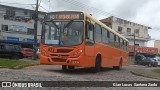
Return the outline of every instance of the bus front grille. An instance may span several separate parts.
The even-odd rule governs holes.
[[[74,49],[60,49],[48,48],[48,51],[52,53],[68,53],[72,51]]]
[[[67,59],[59,58],[52,58],[52,61],[57,62],[66,62]]]
[[[67,58],[69,55],[57,54],[49,54],[52,56],[58,57],[62,57]]]
[[[72,51],[72,49],[57,49],[57,53],[68,53]]]

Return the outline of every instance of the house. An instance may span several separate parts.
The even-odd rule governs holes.
[[[0,43],[6,43],[17,44],[23,47],[28,48],[33,48],[34,36],[34,20],[32,18],[34,11],[35,10],[31,10],[22,8],[12,7],[13,6],[0,5]],[[42,28],[41,21],[46,13],[44,12],[39,12],[39,16],[38,29],[37,34],[38,44],[39,44],[41,32],[41,26]]]

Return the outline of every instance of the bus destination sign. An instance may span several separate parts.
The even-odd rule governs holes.
[[[83,13],[64,13],[66,12],[62,13],[63,12],[59,13],[52,13],[54,14],[50,16],[51,19],[58,20],[83,20]]]

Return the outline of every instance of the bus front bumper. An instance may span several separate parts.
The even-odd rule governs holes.
[[[93,57],[84,56],[80,56],[77,58],[57,58],[49,57],[41,55],[40,56],[40,64],[44,64],[47,65],[45,64],[50,65],[65,65],[70,66],[85,67],[94,67],[95,63],[95,58]]]

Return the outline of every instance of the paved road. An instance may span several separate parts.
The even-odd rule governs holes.
[[[64,72],[61,70],[61,66],[45,65],[37,65],[39,66],[34,66],[25,68],[20,70],[4,69],[0,69],[0,80],[3,81],[153,81],[157,79],[155,79],[147,78],[139,76],[134,75],[129,72],[130,68],[134,68],[133,66],[131,67],[124,67],[121,71],[113,70],[110,68],[106,68],[101,71],[102,72],[96,73],[90,73],[90,69],[78,68],[78,69],[66,72]],[[113,87],[107,88],[101,88],[99,87],[95,88],[87,87],[89,88],[82,87],[84,88],[67,88],[63,87],[65,88],[37,88],[37,90],[45,89],[48,90],[56,89],[58,90],[75,89],[80,90],[89,89],[96,90],[101,89],[106,90],[114,89],[112,90],[117,90],[117,88]],[[160,90],[160,88],[150,88],[146,87],[140,88],[135,87],[129,88],[125,87],[119,87],[118,89],[123,90],[151,90],[149,89],[156,90]],[[3,90],[9,90],[9,88],[0,88]],[[22,88],[18,88],[18,89],[23,90]],[[17,88],[15,88],[13,89],[17,90]],[[30,88],[25,88],[26,90]]]

